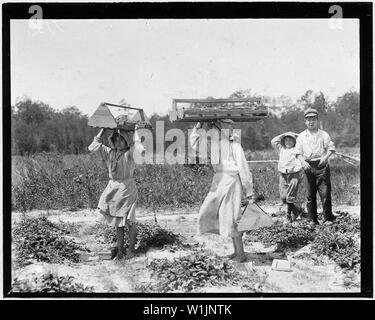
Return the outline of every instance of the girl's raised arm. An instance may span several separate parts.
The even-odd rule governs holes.
[[[238,166],[238,169],[241,182],[246,192],[246,196],[253,196],[253,177],[251,171],[250,171],[248,163],[241,145],[238,143],[233,143],[233,156],[237,166]]]
[[[94,152],[99,153],[103,160],[107,160],[108,158],[109,153],[111,149],[103,144],[102,141],[102,136],[104,132],[104,129],[101,129],[97,136],[95,136],[92,143],[88,146],[88,149],[90,152]]]
[[[275,137],[271,140],[271,144],[276,150],[280,151],[280,149],[282,148],[281,141],[282,137],[283,139],[284,134],[281,134]]]

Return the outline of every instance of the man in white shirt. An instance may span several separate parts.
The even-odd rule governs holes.
[[[301,162],[307,178],[307,189],[308,193],[307,206],[308,213],[310,218],[314,224],[319,224],[317,212],[317,201],[316,196],[318,191],[322,202],[323,209],[324,223],[331,224],[334,219],[332,212],[330,169],[328,160],[335,151],[335,147],[328,133],[318,128],[318,111],[312,108],[308,108],[305,112],[304,116],[307,129],[299,134],[296,144],[296,156]]]

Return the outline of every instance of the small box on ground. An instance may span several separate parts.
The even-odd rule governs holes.
[[[97,252],[97,254],[101,260],[111,260],[112,256],[112,255],[111,251],[100,251],[102,252]]]
[[[274,259],[272,263],[272,269],[278,271],[283,271],[290,272],[292,271],[290,262],[288,260]]]

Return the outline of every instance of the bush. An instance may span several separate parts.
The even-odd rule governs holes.
[[[30,279],[26,279],[20,280],[16,278],[14,279],[11,292],[27,292],[50,293],[58,293],[67,292],[72,293],[93,292],[93,286],[85,286],[84,284],[76,282],[74,276],[59,276],[53,273],[49,272],[42,275],[35,275]]]
[[[183,245],[180,236],[175,234],[170,231],[163,228],[158,224],[153,222],[143,222],[145,223],[136,222],[137,230],[138,231],[136,240],[135,249],[139,252],[147,251],[150,247],[159,248],[168,245]],[[116,236],[116,228],[107,225],[103,223],[97,223],[93,228],[92,232],[96,235],[96,239],[100,242],[104,244],[112,244],[117,241]],[[125,226],[125,232],[124,247],[129,248],[128,228],[129,227]]]
[[[29,260],[35,259],[37,261],[53,263],[62,263],[67,260],[74,262],[79,262],[79,255],[75,250],[87,250],[72,239],[66,239],[63,232],[58,227],[48,220],[46,216],[40,216],[36,218],[24,215],[19,223],[16,224],[12,231],[13,239],[15,245],[16,255],[16,260],[21,266],[27,264]]]

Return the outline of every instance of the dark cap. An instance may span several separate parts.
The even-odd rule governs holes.
[[[307,117],[319,116],[318,115],[318,111],[316,109],[310,108],[306,110],[304,114],[305,119]]]

